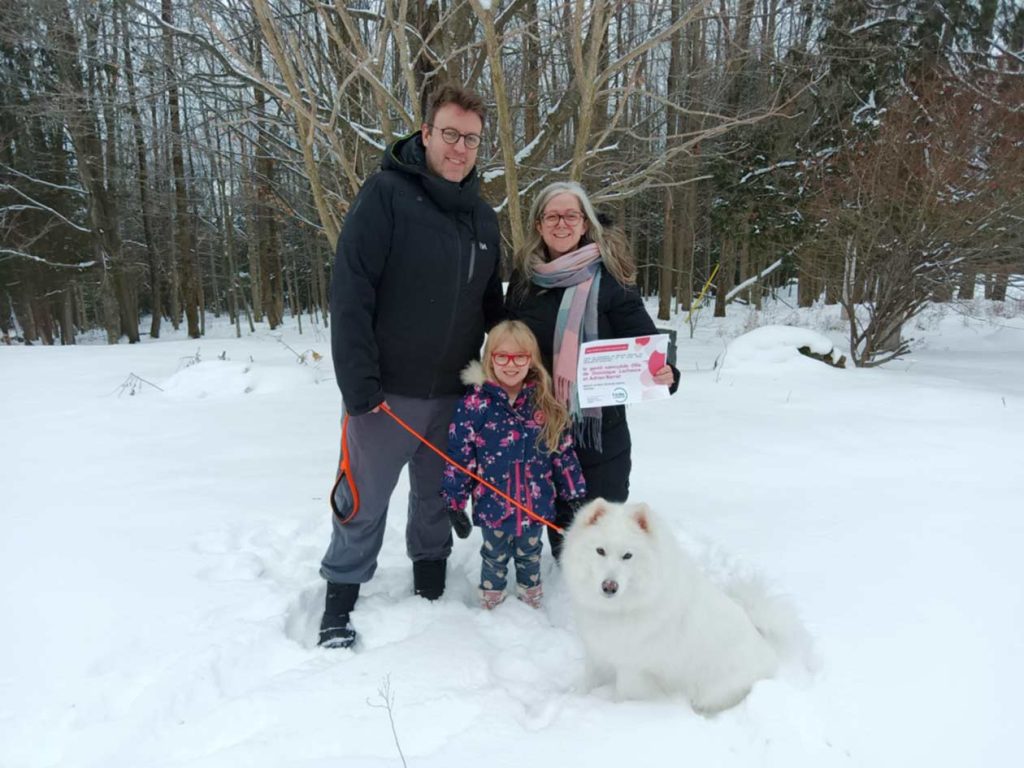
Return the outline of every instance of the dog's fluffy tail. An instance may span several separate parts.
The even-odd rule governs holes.
[[[775,650],[781,662],[788,666],[792,665],[813,674],[819,667],[811,636],[801,621],[793,603],[783,595],[771,593],[760,578],[736,578],[726,585],[726,593],[746,611],[753,624]]]

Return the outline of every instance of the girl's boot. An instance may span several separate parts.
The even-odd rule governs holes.
[[[529,606],[536,609],[541,607],[543,594],[542,585],[538,584],[528,587],[517,584],[515,597]]]
[[[505,596],[504,590],[497,590],[480,588],[479,593],[481,607],[487,610],[492,610],[504,601]]]

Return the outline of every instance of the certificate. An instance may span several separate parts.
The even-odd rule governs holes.
[[[653,375],[666,364],[669,339],[667,333],[641,337],[593,341],[581,344],[577,374],[578,394],[581,408],[626,404],[669,398],[669,386],[656,384]]]

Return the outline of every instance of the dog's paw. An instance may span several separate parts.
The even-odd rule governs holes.
[[[648,673],[633,671],[621,671],[616,675],[615,684],[615,698],[620,701],[641,700],[650,700],[664,696],[664,690],[655,678]]]
[[[745,699],[751,689],[748,687],[744,688],[721,689],[704,695],[690,697],[691,706],[695,712],[705,717],[711,717],[735,706]]]
[[[615,676],[613,670],[605,665],[599,664],[587,659],[585,663],[583,686],[586,691],[593,691],[602,686],[608,685],[614,682]]]

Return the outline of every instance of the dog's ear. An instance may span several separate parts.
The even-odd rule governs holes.
[[[588,504],[580,510],[580,514],[583,518],[586,525],[594,525],[607,512],[607,502],[602,498],[597,498]]]
[[[651,511],[647,504],[642,502],[634,505],[631,511],[631,516],[641,530],[646,533],[650,533],[650,521]]]

